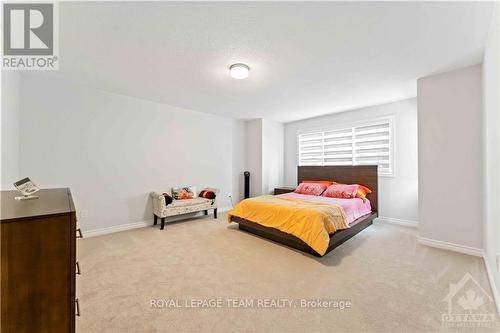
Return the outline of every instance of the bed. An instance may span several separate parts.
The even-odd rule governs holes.
[[[378,215],[378,166],[364,165],[366,166],[298,166],[298,184],[305,180],[332,180],[339,183],[352,184],[361,184],[370,188],[372,192],[366,196],[371,206],[371,212],[369,209],[364,215],[354,218],[349,221],[349,228],[338,230],[333,233],[329,234],[329,239],[328,246],[324,254],[320,254],[303,241],[297,237],[288,233],[283,232],[275,228],[265,226],[237,216],[231,216],[230,221],[238,223],[239,229],[277,242],[304,252],[317,256],[325,255],[364,229],[371,225],[373,221]],[[279,195],[285,197],[295,196],[294,194]]]

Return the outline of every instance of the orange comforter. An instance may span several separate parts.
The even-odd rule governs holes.
[[[324,256],[329,244],[329,234],[341,229],[348,228],[347,221],[341,206],[334,204],[308,201],[290,198],[284,198],[268,195],[243,200],[232,209],[228,215],[228,221],[231,222],[231,217],[236,216],[259,224],[267,227],[271,227],[286,233],[291,234],[302,240],[319,254]]]

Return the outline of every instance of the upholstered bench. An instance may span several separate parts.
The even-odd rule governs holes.
[[[190,199],[177,200],[173,200],[173,202],[167,205],[163,194],[158,192],[152,192],[151,195],[153,202],[154,225],[157,225],[158,216],[161,220],[161,225],[160,229],[163,230],[165,223],[165,218],[179,215],[204,211],[205,215],[208,215],[208,209],[214,209],[214,218],[217,219],[217,206],[215,200],[198,197]]]

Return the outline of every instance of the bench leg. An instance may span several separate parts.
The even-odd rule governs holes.
[[[204,210],[204,215],[208,215],[208,210]]]
[[[158,218],[154,213],[154,225],[157,225],[157,218]]]
[[[163,216],[161,219],[161,225],[160,230],[163,230],[164,228],[165,223],[165,219]]]
[[[214,211],[214,219],[217,219],[217,208],[215,208]]]

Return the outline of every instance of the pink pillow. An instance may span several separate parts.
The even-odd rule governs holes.
[[[322,196],[326,197],[339,198],[347,199],[351,199],[355,197],[358,189],[358,185],[349,185],[336,184],[329,186],[323,194]]]
[[[327,186],[323,184],[307,183],[300,183],[294,192],[300,194],[310,195],[319,196],[324,192],[327,187]]]

